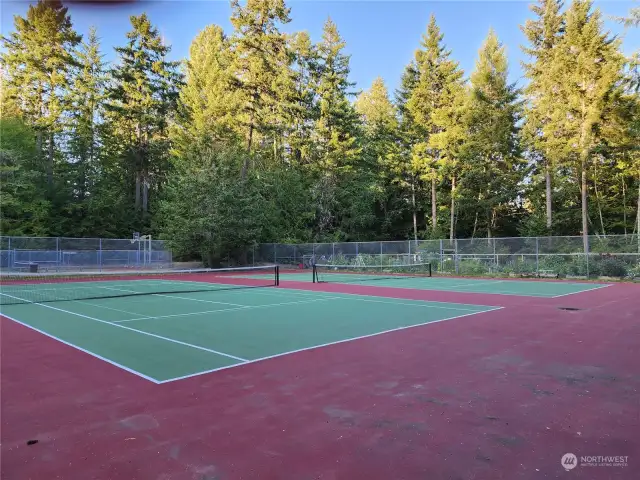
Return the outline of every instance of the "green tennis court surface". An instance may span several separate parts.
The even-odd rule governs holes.
[[[326,271],[321,276],[322,282],[333,283],[356,283],[369,286],[462,292],[541,297],[550,298],[573,294],[610,286],[603,284],[583,283],[573,282],[511,280],[477,279],[437,277],[417,277],[398,275],[393,277],[375,274],[367,275],[356,273],[333,273]],[[312,272],[308,270],[300,273],[291,273],[280,271],[280,281],[312,282]],[[254,275],[250,277],[259,279],[260,275]]]
[[[188,282],[180,281],[182,292],[84,300],[8,304],[2,306],[2,314],[14,320],[154,382],[165,382],[283,354],[379,333],[489,311],[496,307],[405,300],[344,294],[333,294],[277,288],[245,288],[215,291],[188,292]],[[135,280],[135,288],[141,291],[172,291],[176,283],[170,280]],[[131,289],[131,283],[99,281],[102,289]],[[96,289],[96,282],[76,282],[63,288]],[[194,282],[194,289],[202,288],[202,282]],[[47,284],[42,288],[60,288]]]

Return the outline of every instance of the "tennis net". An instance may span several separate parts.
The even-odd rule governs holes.
[[[431,277],[431,263],[422,263],[420,264],[382,265],[381,266],[371,265],[362,266],[352,265],[340,265],[318,264],[314,265],[313,270],[313,283],[341,283],[364,282],[393,279],[397,280],[420,277]]]
[[[42,273],[38,274],[16,273],[0,273],[0,305],[38,303],[150,295],[201,292],[241,288],[279,286],[279,268],[273,264],[268,266],[210,269],[172,270],[119,272]]]

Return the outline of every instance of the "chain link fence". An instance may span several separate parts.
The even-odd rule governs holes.
[[[444,240],[399,241],[296,244],[258,244],[247,256],[254,265],[271,264],[289,265],[295,268],[310,268],[314,263],[344,265],[366,264],[375,265],[393,265],[431,262],[433,271],[440,274],[514,276],[625,277],[640,277],[640,235],[590,236],[590,251],[584,253],[582,236],[548,237],[487,238]]]
[[[0,268],[9,270],[60,271],[131,269],[158,268],[171,267],[173,255],[162,240],[151,240],[149,249],[149,242],[135,241],[128,239],[77,238],[61,237],[22,237],[0,236]]]

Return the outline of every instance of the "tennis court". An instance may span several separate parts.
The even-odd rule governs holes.
[[[391,331],[493,310],[495,307],[406,300],[272,288],[246,288],[251,287],[275,287],[276,281],[272,267],[258,270],[260,279],[248,282],[234,272],[193,272],[124,276],[111,280],[112,275],[81,277],[44,276],[4,286],[2,291],[3,315],[15,321],[156,383],[170,381],[293,352]]]
[[[459,278],[430,276],[424,271],[411,265],[388,268],[379,267],[331,266],[326,265],[317,267],[315,276],[310,269],[303,272],[281,272],[282,281],[307,282],[313,282],[315,278],[318,283],[341,283],[345,284],[354,283],[376,287],[385,287],[424,290],[429,290],[521,296],[530,297],[555,298],[607,287],[610,284],[594,283],[585,283],[566,281],[489,279]],[[248,278],[259,278],[263,276],[258,275],[248,275]]]
[[[269,266],[248,269],[54,274],[4,274],[0,292],[2,339],[3,478],[48,478],[52,470],[61,478],[175,478],[180,480],[227,478],[495,478],[496,471],[514,472],[523,478],[557,477],[562,454],[582,447],[586,437],[597,435],[600,448],[635,462],[639,379],[637,373],[639,286],[632,284],[593,284],[425,277],[423,272],[323,272],[314,284],[311,270],[294,273]]]

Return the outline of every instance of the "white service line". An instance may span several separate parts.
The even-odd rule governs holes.
[[[87,305],[98,308],[101,308],[127,314],[130,315],[136,315],[142,318],[139,319],[147,318],[146,316],[137,313],[115,308],[97,304],[92,303],[85,301],[77,300],[73,300],[74,303],[78,303]]]
[[[387,301],[353,297],[322,297],[319,298],[293,302],[285,302],[272,304],[249,306],[244,306],[236,308],[222,309],[198,312],[157,316],[142,318],[136,318],[113,321],[116,323],[128,322],[142,320],[152,320],[168,318],[227,312],[249,309],[258,309],[271,307],[313,303],[326,300],[348,300],[396,305],[411,306],[426,308],[460,311],[465,311],[477,313],[487,311],[486,308],[482,310],[470,309],[465,308],[447,307],[436,305],[432,305],[428,303],[411,303]]]
[[[246,359],[222,352],[170,338],[144,331],[107,321],[99,319],[82,314],[66,310],[40,303],[28,302],[28,303],[64,313],[84,318],[97,322],[135,332],[143,335],[152,337],[200,350],[205,351],[237,360],[243,362],[249,361]],[[6,295],[12,298],[23,301],[27,301],[16,296]]]
[[[234,308],[213,310],[207,311],[186,313],[140,318],[136,318],[114,321],[114,323],[130,322],[140,320],[151,320],[186,316],[190,316],[215,313],[219,313],[242,310],[249,309],[257,309],[280,306],[299,304],[307,304],[320,301],[335,299],[339,299],[341,297],[323,297],[323,298],[312,300],[308,300],[292,302],[287,302],[272,304],[249,306],[245,306]]]
[[[255,289],[251,294],[262,295],[288,297],[293,295],[303,297],[313,297],[317,298],[321,296],[320,294],[328,294],[341,295],[337,298],[349,299],[354,298],[363,300],[367,300],[371,298],[384,298],[388,300],[408,300],[417,304],[429,304],[424,306],[430,306],[434,308],[452,308],[455,310],[462,310],[464,309],[449,307],[437,307],[437,304],[450,305],[452,304],[473,307],[481,307],[492,308],[496,305],[487,305],[473,304],[454,302],[449,302],[421,299],[407,299],[395,297],[390,297],[375,295],[369,295],[340,292],[331,292],[316,290],[290,289],[281,287],[278,289],[274,289],[267,292],[266,289]],[[240,293],[233,290],[228,293]],[[277,294],[281,291],[282,295]],[[397,302],[388,302],[391,303],[399,303]]]
[[[159,383],[168,383],[214,372],[231,368],[238,367],[296,353],[320,348],[367,338],[394,332],[446,321],[469,316],[503,309],[505,307],[498,307],[490,310],[481,311],[464,314],[438,320],[405,326],[365,335],[355,337],[299,349],[247,361],[243,363],[208,370],[160,381]]]
[[[469,286],[482,285],[490,285],[500,283],[505,283],[504,279],[499,281],[477,281],[472,283],[456,284],[447,286],[446,288],[453,288]]]
[[[174,295],[155,293],[148,293],[148,295],[179,299],[188,300],[207,303],[227,305],[241,307],[245,305],[226,302],[213,301],[209,300],[195,299],[188,297],[183,297]],[[140,292],[133,290],[120,289],[112,287],[97,287],[99,288],[132,293],[138,293],[141,295],[145,295],[145,292]],[[208,293],[208,290],[203,291]],[[213,291],[218,291],[216,290],[210,290]]]

